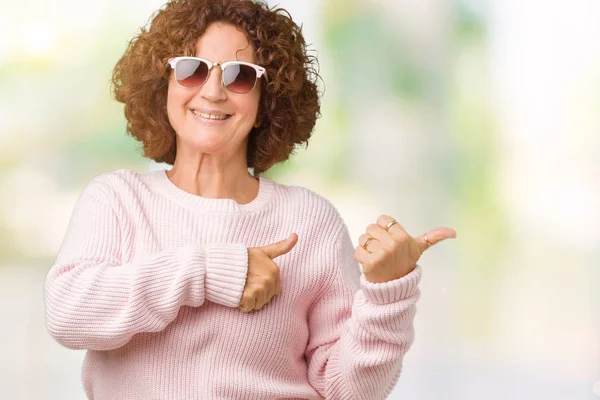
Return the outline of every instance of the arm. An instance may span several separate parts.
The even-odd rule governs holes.
[[[241,244],[188,245],[148,255],[134,263],[121,263],[121,236],[119,222],[103,187],[93,181],[85,188],[76,205],[67,232],[55,263],[47,275],[45,286],[46,320],[48,330],[53,337],[64,346],[75,349],[109,350],[124,346],[135,333],[160,331],[175,319],[181,306],[200,306],[207,300],[230,307],[238,307],[246,279],[248,256],[246,247]]]
[[[345,226],[336,242],[336,264],[328,287],[310,310],[309,319],[310,338],[306,351],[306,356],[309,366],[309,383],[326,399],[383,399],[391,392],[400,375],[403,357],[410,348],[414,337],[413,320],[415,313],[415,304],[419,297],[418,283],[422,272],[418,266],[406,276],[386,283],[372,283],[366,280],[354,258],[354,249]]]

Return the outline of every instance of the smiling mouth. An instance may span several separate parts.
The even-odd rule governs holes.
[[[215,120],[225,120],[231,117],[231,115],[229,114],[211,114],[192,109],[191,112],[195,115],[200,116],[206,119]]]

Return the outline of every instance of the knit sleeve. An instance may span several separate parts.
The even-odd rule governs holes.
[[[329,287],[311,309],[309,316],[309,327],[311,334],[306,351],[309,368],[308,378],[312,386],[326,399],[384,399],[392,390],[400,375],[404,356],[411,346],[414,336],[413,320],[420,293],[418,287],[422,270],[419,266],[407,275],[399,279],[383,283],[374,283],[367,281],[354,257],[354,249],[346,227],[335,244],[336,264]]]
[[[121,230],[118,218],[110,203],[108,192],[93,180],[83,191],[76,204],[64,239],[55,263],[47,274],[45,286],[46,323],[49,332],[58,342],[67,347],[75,349],[107,350],[117,348],[127,343],[135,333],[161,331],[175,319],[181,306],[200,306],[207,300],[229,307],[238,307],[246,280],[248,261],[247,248],[242,244],[220,244],[198,245],[191,244],[147,255],[135,262],[123,263],[121,259]]]

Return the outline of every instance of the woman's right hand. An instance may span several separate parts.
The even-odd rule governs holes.
[[[248,270],[246,282],[240,303],[238,308],[244,312],[248,312],[259,309],[270,302],[273,296],[279,294],[280,290],[280,273],[278,265],[272,259],[287,253],[296,245],[298,238],[297,234],[292,234],[287,239],[261,247],[248,248]]]

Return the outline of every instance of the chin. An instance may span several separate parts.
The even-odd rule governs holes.
[[[212,134],[207,134],[205,132],[201,133],[197,133],[194,135],[186,135],[185,139],[182,142],[183,148],[190,151],[194,152],[209,153],[215,153],[220,151],[226,144],[222,137]]]

